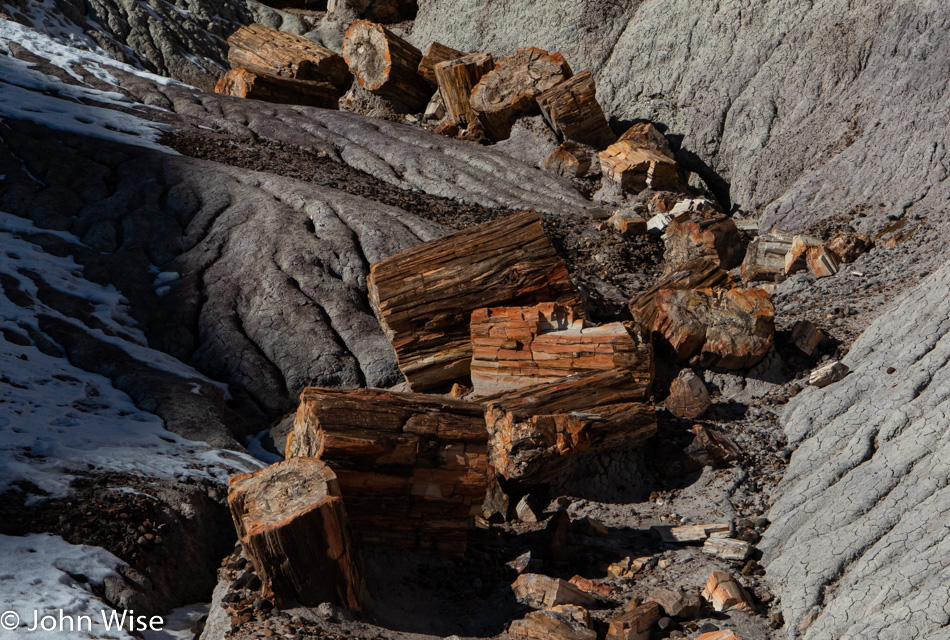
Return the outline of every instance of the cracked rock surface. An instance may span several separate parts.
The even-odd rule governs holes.
[[[783,420],[790,445],[796,448],[769,515],[772,524],[760,545],[766,553],[768,580],[782,599],[788,637],[812,638],[945,637],[950,610],[946,562],[950,549],[946,528],[950,509],[950,442],[947,428],[950,411],[950,304],[950,266],[943,267],[893,304],[856,340],[844,362],[853,370],[848,377],[823,389],[809,388],[790,401]]]

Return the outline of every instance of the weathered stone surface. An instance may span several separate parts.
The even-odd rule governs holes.
[[[769,294],[761,289],[703,290],[660,290],[656,296],[657,318],[651,330],[662,337],[677,359],[684,361],[698,355],[700,366],[727,369],[740,369],[753,366],[764,357],[771,345],[774,335],[774,308]]]
[[[950,286],[950,267],[944,267],[894,302],[853,344],[844,362],[853,372],[827,389],[807,388],[790,402],[782,422],[795,452],[768,516],[772,523],[759,545],[765,553],[768,582],[781,600],[790,638],[811,612],[811,625],[800,635],[809,639],[902,635],[910,628],[919,638],[944,634],[948,602],[945,569],[950,540],[944,533],[950,498],[945,479],[950,475],[950,452],[946,434],[947,391],[950,387],[950,327],[947,323]],[[886,375],[893,366],[901,375]],[[834,597],[826,595],[834,584]]]

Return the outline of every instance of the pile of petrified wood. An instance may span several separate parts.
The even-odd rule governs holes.
[[[385,27],[367,20],[356,20],[347,30],[340,55],[300,36],[273,30],[258,24],[242,27],[228,39],[231,69],[218,82],[215,91],[239,97],[336,109],[354,80],[362,88],[384,99],[398,112],[424,114],[426,119],[438,122],[432,128],[442,135],[488,144],[508,139],[518,118],[540,114],[562,142],[544,162],[543,168],[564,176],[582,177],[599,171],[626,191],[674,189],[680,182],[679,168],[664,137],[651,127],[637,124],[618,138],[611,129],[597,98],[593,77],[587,70],[574,74],[564,56],[534,48],[521,49],[497,61],[488,53],[465,53],[435,42],[424,53]]]
[[[692,205],[667,225],[668,271],[654,287],[630,303],[633,322],[590,325],[581,298],[534,211],[526,211],[428,242],[373,264],[367,282],[371,303],[394,350],[409,391],[309,388],[303,392],[283,463],[232,480],[231,509],[247,555],[277,597],[307,603],[327,600],[357,609],[363,590],[358,547],[381,546],[455,555],[464,553],[471,517],[492,514],[508,517],[518,510],[514,499],[556,479],[582,457],[642,444],[656,432],[656,408],[651,404],[655,349],[674,360],[727,369],[750,367],[765,355],[774,337],[773,309],[768,293],[760,288],[741,289],[726,269],[737,266],[743,252],[727,242],[736,224],[724,216]],[[702,382],[694,375],[679,378],[671,389],[670,410],[691,418],[701,413],[710,403]],[[316,590],[308,580],[317,571],[332,581]]]

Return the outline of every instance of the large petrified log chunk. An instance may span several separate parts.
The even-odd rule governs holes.
[[[422,110],[430,100],[432,92],[431,87],[418,70],[423,55],[419,50],[384,27],[366,20],[357,20],[347,29],[342,46],[344,59],[361,86],[375,94],[386,98],[408,110]]]
[[[476,310],[472,315],[471,330],[473,349],[471,376],[475,394],[485,396],[557,381],[569,375],[586,371],[618,369],[630,369],[649,389],[654,373],[652,347],[635,340],[621,322],[585,328],[583,320],[575,317],[570,309],[553,303],[543,303],[530,307],[502,307]]]
[[[676,416],[687,419],[695,419],[701,416],[712,404],[708,391],[701,378],[689,369],[683,369],[672,382],[670,388],[670,394],[666,402],[667,408]]]
[[[438,396],[367,389],[345,391],[311,387],[303,391],[294,426],[290,455],[319,457],[336,471],[355,535],[361,543],[461,555],[465,549],[469,517],[480,513],[486,492],[487,436],[482,405]]]
[[[574,605],[557,605],[547,609],[529,612],[523,619],[512,622],[508,631],[508,640],[597,640],[597,634],[595,630],[591,628],[591,621],[589,613],[584,608]]]
[[[255,73],[241,68],[231,70],[219,79],[215,87],[215,93],[282,104],[294,104],[331,109],[337,109],[341,92],[330,83],[299,80]]]
[[[240,541],[256,572],[275,595],[282,599],[312,605],[329,602],[355,610],[360,610],[364,587],[361,562],[353,544],[337,478],[327,464],[312,458],[296,458],[280,462],[255,472],[236,475],[230,479],[228,502]]]
[[[618,142],[626,142],[634,147],[652,149],[672,159],[674,157],[668,142],[665,137],[652,123],[646,122],[634,124],[619,137]]]
[[[733,281],[730,275],[720,267],[719,261],[706,258],[700,258],[682,264],[675,272],[669,273],[662,278],[652,287],[632,300],[629,306],[632,316],[642,332],[649,333],[655,325],[657,316],[656,303],[656,295],[662,290],[711,289],[721,287],[728,287],[732,285]]]
[[[540,94],[536,99],[542,114],[554,130],[565,139],[589,145],[597,149],[603,149],[615,141],[616,137],[610,128],[603,111],[596,99],[596,91],[594,81],[588,69]]]
[[[526,49],[519,49],[516,53],[497,61],[495,69],[483,77],[473,90],[471,97],[471,104],[488,136],[496,142],[507,139],[510,135],[512,122],[518,115],[538,112],[536,97],[572,76],[569,65],[560,53],[552,54],[534,47]]]
[[[642,605],[632,608],[613,618],[610,622],[605,640],[649,640],[653,627],[660,618],[660,606],[654,602],[648,602]]]
[[[446,108],[448,120],[458,125],[475,123],[477,118],[470,105],[470,96],[473,88],[483,76],[494,68],[494,61],[491,55],[486,53],[476,53],[440,63],[436,65],[434,70],[440,92]]]
[[[513,594],[518,601],[529,606],[540,609],[563,605],[590,606],[597,602],[594,598],[567,581],[540,574],[524,573],[518,577],[512,585]]]
[[[658,190],[669,190],[677,188],[679,167],[676,161],[653,149],[635,146],[630,140],[621,139],[600,153],[601,167],[605,177],[616,182],[623,191],[640,192],[647,188]]]
[[[229,45],[228,59],[233,68],[243,68],[255,73],[301,80],[329,83],[344,91],[351,81],[352,77],[342,56],[312,41],[297,35],[272,29],[256,23],[247,26],[243,26],[230,36],[227,41]]]
[[[732,290],[693,289],[684,291],[660,290],[655,299],[657,314],[652,331],[661,337],[671,349],[675,358],[682,362],[698,355],[700,366],[724,369],[741,369],[753,366],[764,357],[772,343],[774,332],[774,308],[769,294],[762,289]]]
[[[656,432],[656,420],[654,407],[639,403],[647,397],[648,385],[634,373],[622,369],[577,375],[558,383],[523,389],[487,403],[485,414],[489,435],[489,463],[498,475],[506,480],[525,485],[539,484],[551,481],[575,455],[602,451],[613,447],[640,444]]]
[[[791,248],[794,236],[774,229],[771,233],[760,235],[749,243],[741,269],[741,278],[746,281],[773,281],[776,275],[784,274],[786,256]]]
[[[437,42],[433,42],[423,56],[417,69],[418,73],[424,77],[429,82],[434,85],[437,83],[435,72],[435,66],[440,63],[456,59],[465,56],[463,52],[454,49]]]
[[[674,217],[665,230],[664,241],[665,246],[664,257],[666,274],[678,271],[682,264],[698,258],[708,258],[719,263],[723,269],[729,270],[737,266],[742,262],[745,251],[738,228],[732,219],[724,215],[716,215],[700,218],[685,213]]]
[[[580,315],[582,306],[578,292],[568,276],[567,268],[544,233],[537,212],[525,211],[500,220],[463,230],[399,253],[373,265],[367,280],[370,299],[385,331],[393,345],[400,368],[414,391],[446,389],[455,381],[468,379],[472,353],[469,324],[473,310],[490,306],[518,306],[550,301],[559,303]]]

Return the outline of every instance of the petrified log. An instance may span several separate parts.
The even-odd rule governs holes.
[[[849,367],[840,361],[833,361],[811,372],[809,376],[809,384],[821,388],[843,379],[850,373]]]
[[[815,324],[807,320],[798,320],[793,326],[791,330],[791,339],[794,345],[806,355],[812,356],[826,336]]]
[[[862,234],[839,234],[828,244],[828,248],[837,255],[841,263],[847,264],[855,261],[862,254],[870,250],[873,246],[873,242],[869,236]]]
[[[649,640],[653,627],[660,618],[660,606],[654,602],[648,602],[629,610],[611,619],[605,640]]]
[[[227,39],[229,46],[228,59],[233,68],[243,68],[254,73],[307,81],[328,82],[344,92],[353,78],[342,56],[312,41],[297,35],[272,29],[256,23],[239,29]]]
[[[361,544],[415,549],[457,555],[465,552],[469,516],[480,514],[487,481],[486,431],[482,405],[438,396],[367,389],[347,391],[312,387],[303,391],[294,426],[293,455],[318,457],[335,469],[355,535]]]
[[[736,460],[741,456],[741,450],[731,437],[721,431],[696,423],[690,430],[694,435],[694,439],[684,450],[685,454],[702,466],[722,467]]]
[[[731,538],[711,537],[704,543],[703,550],[704,553],[727,560],[736,561],[743,561],[749,558],[755,550],[753,546],[748,542]]]
[[[437,42],[433,42],[422,57],[417,69],[418,73],[434,86],[437,82],[435,71],[435,66],[440,63],[459,58],[466,55],[462,52]]]
[[[652,591],[647,599],[647,602],[654,602],[658,604],[666,616],[678,618],[694,618],[699,615],[702,607],[702,600],[696,592],[690,593],[661,588]]]
[[[654,525],[651,529],[663,542],[685,544],[703,542],[713,536],[723,537],[728,535],[731,527],[726,523],[711,523],[707,524],[686,525],[678,526]]]
[[[763,358],[771,345],[774,337],[774,308],[769,294],[761,289],[731,290],[695,289],[682,291],[662,290],[657,293],[655,301],[657,312],[655,323],[650,329],[668,346],[677,360],[685,361],[697,355],[701,367],[735,370],[753,366]]]
[[[508,631],[508,640],[597,640],[597,632],[590,628],[591,622],[590,615],[584,608],[574,605],[557,605],[549,609],[529,612],[524,619],[512,622]]]
[[[571,309],[554,303],[542,303],[529,307],[501,307],[475,310],[471,319],[471,333],[473,349],[471,376],[476,395],[485,396],[558,381],[566,376],[587,371],[628,369],[649,389],[654,373],[652,347],[635,340],[621,322],[585,328],[583,320],[574,316]]]
[[[641,331],[649,333],[655,325],[657,317],[656,296],[662,290],[709,289],[732,286],[733,281],[730,275],[720,267],[718,261],[705,258],[701,258],[682,264],[678,270],[663,277],[651,288],[634,299],[629,305],[632,316],[638,324]]]
[[[738,266],[742,261],[745,253],[745,248],[735,222],[725,215],[716,215],[703,218],[695,218],[688,213],[682,213],[673,218],[665,229],[664,244],[665,273],[675,272],[685,263],[698,258],[709,258],[717,262],[726,271]]]
[[[794,236],[774,229],[772,233],[759,235],[749,243],[741,269],[741,278],[746,281],[773,281],[776,275],[784,273],[786,256],[791,247]]]
[[[591,170],[592,160],[590,147],[573,142],[567,141],[555,148],[542,164],[544,170],[566,177],[574,177],[579,178],[584,176]]]
[[[622,207],[617,210],[608,218],[607,223],[619,232],[624,236],[646,235],[648,232],[648,227],[647,220],[640,215],[638,215],[640,210],[630,207]]]
[[[341,91],[329,83],[298,80],[253,73],[245,69],[231,69],[219,79],[215,87],[215,93],[282,104],[293,104],[331,109],[337,109]]]
[[[804,235],[795,235],[792,240],[791,246],[786,254],[785,259],[784,271],[787,276],[806,268],[806,255],[809,249],[813,247],[820,247],[822,243],[820,239]]]
[[[565,139],[589,145],[597,149],[603,149],[615,141],[616,137],[610,128],[603,111],[596,99],[596,91],[594,81],[589,70],[586,70],[538,95],[537,102],[545,119],[551,126],[553,130]]]
[[[494,60],[490,54],[484,53],[477,53],[439,63],[435,66],[434,70],[439,89],[447,111],[447,119],[456,124],[476,124],[476,116],[471,107],[470,96],[473,88],[483,76],[494,68]]]
[[[689,369],[684,369],[672,382],[670,388],[670,394],[666,402],[667,408],[678,417],[688,419],[695,419],[702,415],[711,405],[710,396],[702,379]]]
[[[596,452],[619,446],[634,446],[646,440],[656,432],[656,420],[654,407],[639,403],[646,398],[648,387],[640,377],[627,370],[613,370],[577,375],[558,383],[520,390],[488,402],[485,413],[489,436],[489,462],[497,474],[509,481],[525,485],[544,483],[556,476],[573,457],[580,454]]]
[[[518,577],[512,585],[512,589],[515,597],[518,601],[531,607],[540,609],[553,607],[559,605],[567,605],[590,606],[597,602],[594,598],[567,581],[540,574],[524,573]]]
[[[278,598],[307,605],[329,602],[358,611],[365,589],[360,558],[354,548],[345,509],[336,477],[327,464],[312,458],[293,458],[252,473],[239,474],[230,478],[228,501],[239,539],[256,572]]]
[[[679,167],[676,161],[653,149],[636,146],[632,141],[620,139],[600,153],[601,167],[605,177],[616,182],[623,191],[640,192],[647,188],[658,190],[671,190],[677,187],[679,179]]]
[[[425,391],[449,388],[453,382],[469,377],[472,352],[469,324],[473,310],[489,306],[526,305],[544,301],[558,302],[579,315],[582,306],[578,292],[569,277],[566,267],[545,235],[537,212],[525,211],[500,220],[463,230],[399,253],[373,265],[367,280],[370,300],[394,348],[399,366],[414,391]]]
[[[742,640],[732,629],[726,629],[704,633],[696,638],[696,640]]]
[[[527,49],[519,49],[516,53],[497,61],[495,69],[483,77],[471,93],[471,105],[489,137],[496,142],[506,139],[510,136],[512,121],[519,115],[538,112],[536,97],[572,76],[569,65],[560,53],[551,54],[533,47]]]
[[[618,142],[630,142],[634,147],[652,149],[672,159],[673,155],[668,142],[663,134],[651,123],[647,122],[634,124],[619,137]]]
[[[813,275],[818,278],[826,277],[834,275],[838,272],[840,265],[837,256],[825,246],[817,246],[808,248],[806,255],[806,262],[809,272]]]
[[[423,56],[419,50],[384,27],[366,20],[357,20],[347,29],[342,46],[344,59],[361,86],[375,94],[386,98],[410,111],[423,110],[431,97],[431,86],[417,70]]]
[[[723,572],[712,572],[708,579],[702,595],[713,607],[715,611],[722,612],[733,608],[743,611],[752,612],[753,608],[747,593],[730,573]]]

